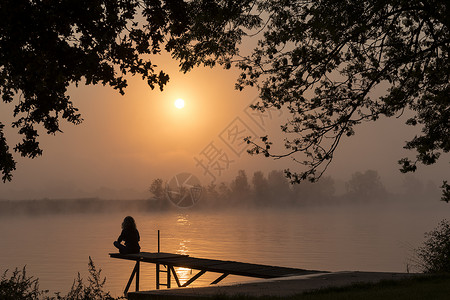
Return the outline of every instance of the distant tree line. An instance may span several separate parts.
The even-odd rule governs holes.
[[[202,187],[202,197],[197,206],[202,207],[266,207],[301,206],[363,202],[381,202],[396,198],[402,198],[409,199],[429,196],[430,193],[437,193],[438,189],[429,182],[427,186],[413,176],[405,176],[403,182],[403,194],[395,195],[387,191],[377,171],[373,170],[353,173],[348,181],[343,184],[342,191],[338,194],[335,180],[331,177],[324,177],[316,182],[303,181],[299,184],[291,185],[282,170],[274,170],[267,173],[258,170],[248,177],[246,170],[239,170],[234,178],[229,182],[211,183]],[[154,203],[159,203],[158,207],[165,208],[170,207],[170,203],[167,199],[165,188],[165,182],[159,178],[153,181],[149,190],[152,194]]]
[[[239,170],[234,178],[229,182],[213,183],[195,188],[201,188],[201,198],[191,207],[195,209],[209,208],[213,209],[228,207],[232,208],[279,207],[300,207],[318,205],[366,203],[384,203],[391,201],[403,200],[408,201],[415,200],[424,201],[435,198],[439,193],[438,187],[431,182],[425,183],[413,176],[404,176],[403,181],[403,191],[395,193],[389,192],[385,187],[378,172],[374,170],[353,173],[347,182],[339,182],[330,177],[325,177],[314,183],[306,181],[294,185],[290,184],[282,171],[274,170],[267,173],[258,170],[248,177],[246,170]],[[31,215],[86,213],[101,213],[159,211],[169,210],[177,207],[168,198],[167,182],[160,178],[152,180],[149,190],[151,194],[147,199],[123,200],[114,200],[95,198],[65,199],[5,200],[0,200],[0,216],[25,214]],[[182,191],[189,193],[189,187],[183,187]]]

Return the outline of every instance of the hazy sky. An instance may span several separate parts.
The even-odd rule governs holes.
[[[69,94],[76,107],[80,109],[84,122],[77,126],[62,122],[63,133],[50,137],[41,130],[40,142],[44,151],[43,156],[35,159],[23,159],[15,154],[18,163],[12,182],[0,184],[0,199],[16,198],[71,197],[98,196],[116,198],[149,197],[147,190],[152,180],[159,177],[167,180],[181,172],[194,173],[204,185],[214,179],[218,182],[227,181],[236,175],[239,169],[245,169],[250,177],[255,170],[269,171],[274,169],[293,168],[303,168],[289,159],[275,161],[261,157],[249,156],[239,138],[245,135],[264,135],[284,137],[279,134],[279,123],[288,115],[275,112],[262,116],[254,115],[246,108],[257,96],[257,89],[247,89],[241,92],[233,90],[238,71],[218,68],[197,68],[186,74],[178,72],[177,62],[167,57],[159,57],[155,62],[170,75],[170,81],[163,91],[152,90],[139,78],[130,78],[126,94],[122,96],[110,87],[96,86],[70,87]],[[403,118],[393,118],[359,126],[356,131],[356,136],[342,140],[327,174],[344,181],[349,179],[352,172],[376,169],[388,189],[401,186],[401,175],[396,161],[409,154],[411,158],[414,153],[403,150],[404,141],[413,137],[416,129],[407,127]],[[442,157],[437,165],[429,167],[421,167],[415,176],[425,181],[431,180],[440,186],[442,179],[449,179],[449,155]],[[1,103],[0,120],[8,127],[12,121],[13,104]],[[12,149],[19,139],[15,129],[6,128],[6,136]],[[176,109],[173,103],[178,98],[183,98],[187,105],[182,109]],[[205,172],[206,166],[211,173]]]

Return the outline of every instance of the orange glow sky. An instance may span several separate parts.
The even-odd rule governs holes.
[[[44,151],[43,156],[33,160],[21,158],[15,154],[18,164],[12,182],[0,185],[0,199],[25,198],[29,199],[42,198],[97,196],[100,189],[111,189],[110,197],[121,198],[151,197],[147,190],[152,180],[159,177],[168,180],[179,172],[193,172],[205,185],[211,180],[196,163],[194,157],[200,158],[202,152],[211,142],[228,155],[233,162],[216,178],[217,182],[228,181],[236,175],[239,169],[245,169],[250,180],[254,171],[301,167],[289,159],[275,161],[242,153],[239,157],[220,140],[220,135],[237,117],[258,135],[280,136],[276,118],[262,129],[249,118],[244,109],[257,97],[257,89],[246,89],[240,93],[233,89],[238,70],[224,70],[220,68],[197,68],[186,74],[178,72],[177,62],[167,57],[159,57],[155,62],[170,75],[170,81],[163,91],[152,90],[139,78],[131,78],[124,97],[109,87],[91,86],[71,87],[69,91],[72,100],[83,116],[84,122],[77,126],[62,122],[63,134],[52,136],[41,134],[40,141]],[[356,136],[343,141],[327,174],[344,181],[349,179],[352,172],[376,169],[387,187],[398,187],[401,183],[397,160],[406,155],[414,155],[402,149],[404,141],[412,137],[415,131],[403,125],[404,119],[393,118],[361,126],[356,130]],[[448,155],[442,157],[436,166],[422,167],[415,176],[425,181],[432,180],[439,186],[448,174]],[[8,127],[12,121],[13,105],[1,103],[0,119]],[[6,134],[11,149],[20,138],[13,129],[7,129]],[[182,109],[174,108],[173,101],[178,98],[183,98],[187,105]]]

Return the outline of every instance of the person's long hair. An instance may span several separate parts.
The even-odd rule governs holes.
[[[134,218],[130,216],[128,216],[124,218],[122,225],[122,229],[136,229],[136,224]]]

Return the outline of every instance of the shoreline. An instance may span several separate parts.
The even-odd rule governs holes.
[[[361,283],[376,283],[387,280],[397,280],[422,276],[424,274],[416,273],[373,272],[353,271],[341,271],[343,272],[321,273],[317,274],[257,280],[241,283],[227,284],[214,286],[186,288],[179,288],[134,292],[128,292],[128,300],[163,299],[180,298],[187,299],[208,298],[220,295],[229,297],[240,296],[260,297],[265,296],[283,297],[292,296],[306,292],[328,288],[343,287]]]

